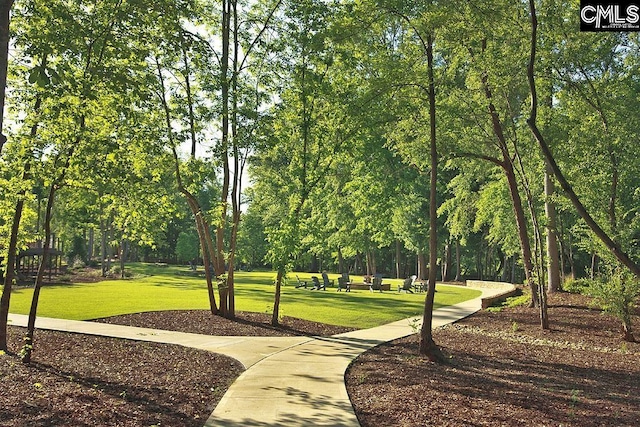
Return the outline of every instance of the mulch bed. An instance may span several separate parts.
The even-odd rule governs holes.
[[[364,354],[353,363],[346,376],[348,391],[362,426],[614,426],[640,426],[640,344],[621,342],[618,322],[588,307],[588,299],[579,295],[559,294],[550,299],[551,331],[540,331],[537,311],[522,307],[505,309],[498,313],[483,311],[455,324],[434,331],[434,338],[449,358],[448,365],[435,365],[417,354],[418,339],[413,336],[380,346]],[[176,346],[37,330],[33,363],[25,366],[12,353],[0,357],[0,426],[202,426],[227,388],[243,370],[233,359],[203,351]],[[211,316],[207,311],[171,311],[120,316],[100,321],[218,335],[327,335],[349,330],[290,318],[283,318],[281,329],[269,326],[270,315],[239,313],[237,322]],[[19,348],[24,328],[9,327],[11,349]],[[640,316],[634,316],[635,325],[640,324]]]
[[[0,355],[0,427],[48,426],[202,426],[230,385],[244,369],[234,359],[208,352],[177,346],[39,330],[35,333],[35,346],[31,365],[23,365],[15,354]],[[279,327],[270,326],[271,316],[264,313],[238,313],[235,321],[213,316],[207,310],[153,312],[111,317],[99,321],[119,324],[215,335],[256,336],[331,335],[353,329],[284,317]],[[15,351],[20,348],[25,329],[9,326],[9,348]]]
[[[498,313],[483,311],[459,322],[434,331],[434,340],[448,357],[448,363],[443,365],[434,364],[418,355],[418,336],[413,336],[380,346],[360,356],[351,366],[346,376],[348,392],[362,426],[640,426],[640,344],[622,342],[619,322],[589,307],[589,300],[584,296],[561,293],[550,297],[549,315],[552,330],[541,331],[537,310],[521,307],[504,309]],[[640,316],[634,316],[635,325],[640,325]]]
[[[285,316],[279,320],[279,326],[275,327],[271,325],[271,315],[264,313],[237,312],[234,321],[218,316],[213,316],[209,310],[184,310],[167,312],[166,311],[138,313],[99,319],[94,321],[130,326],[144,327],[209,335],[228,336],[307,336],[311,335],[320,336],[328,336],[354,330],[353,328],[323,324]]]
[[[230,358],[203,351],[176,346],[39,330],[36,334],[33,358],[30,365],[22,364],[15,355],[7,354],[0,356],[0,374],[2,389],[0,396],[0,425],[8,427],[59,426],[202,426],[228,387],[243,370],[241,364]],[[19,348],[25,329],[17,327],[9,327],[9,348]]]

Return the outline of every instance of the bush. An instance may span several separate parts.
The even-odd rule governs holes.
[[[604,312],[612,315],[622,322],[625,341],[634,341],[631,329],[631,319],[634,312],[637,301],[640,296],[640,281],[628,272],[617,272],[608,280],[591,281],[591,285],[587,288],[587,294],[593,298],[593,303],[601,308]]]
[[[112,266],[108,273],[109,276],[114,277],[121,277],[121,271],[120,266],[116,265],[115,265],[113,266]],[[125,269],[124,276],[125,278],[129,278],[132,277],[132,273]]]
[[[588,290],[594,281],[590,279],[568,279],[563,283],[562,288],[566,292],[578,294],[586,294]]]
[[[84,259],[83,259],[79,256],[75,256],[70,262],[69,264],[72,269],[80,269],[86,266]]]
[[[523,293],[522,289],[518,289],[518,293],[514,296],[506,298],[504,301],[498,302],[493,305],[487,309],[487,311],[494,312],[499,312],[505,308],[511,308],[521,306],[528,306],[531,300],[531,295],[529,292]]]

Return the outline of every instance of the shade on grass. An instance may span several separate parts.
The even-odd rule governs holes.
[[[160,267],[150,264],[134,264],[127,268],[136,274],[135,278],[124,280],[108,280],[96,283],[48,285],[42,288],[38,312],[38,316],[83,320],[146,311],[200,309],[209,309],[206,282],[202,277],[192,274],[188,268],[174,266]],[[280,314],[324,323],[361,328],[366,328],[421,314],[424,306],[424,294],[408,294],[395,292],[400,280],[389,279],[392,291],[371,293],[367,290],[354,290],[350,293],[336,292],[335,287],[323,292],[294,287],[296,273],[292,273],[289,285],[283,288]],[[275,272],[235,272],[236,309],[240,311],[263,312],[271,313],[273,305]],[[435,303],[436,308],[453,304],[479,296],[480,292],[462,287],[439,285]],[[10,312],[20,314],[28,314],[33,290],[23,288],[12,291]],[[297,273],[301,280],[310,280],[311,273]],[[328,276],[337,279],[337,274]]]

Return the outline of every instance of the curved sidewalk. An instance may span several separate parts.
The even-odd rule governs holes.
[[[205,427],[298,426],[304,425],[323,426],[359,426],[344,384],[344,374],[351,361],[365,351],[382,343],[415,333],[412,324],[422,321],[420,317],[398,321],[377,327],[326,337],[220,337],[98,323],[46,318],[37,318],[36,328],[107,336],[137,340],[176,344],[221,353],[237,359],[247,368],[230,387],[206,422]],[[437,327],[463,318],[479,310],[482,299],[503,292],[499,289],[483,289],[480,297],[433,311],[433,327]],[[27,316],[11,314],[9,318],[12,325],[21,326],[26,325]]]

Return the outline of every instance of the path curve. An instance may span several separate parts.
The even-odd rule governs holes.
[[[343,376],[350,363],[360,354],[382,343],[407,336],[415,333],[413,325],[421,323],[421,317],[405,319],[377,327],[340,334],[329,337],[240,337],[213,336],[100,323],[38,317],[36,321],[37,328],[179,345],[211,351],[233,357],[242,363],[246,369],[229,388],[206,422],[204,427],[318,426],[355,427],[360,426],[347,393]],[[442,326],[470,315],[480,309],[482,299],[504,291],[498,288],[473,288],[483,292],[480,297],[457,304],[433,310],[433,327]],[[9,314],[10,325],[27,326],[27,315]]]

